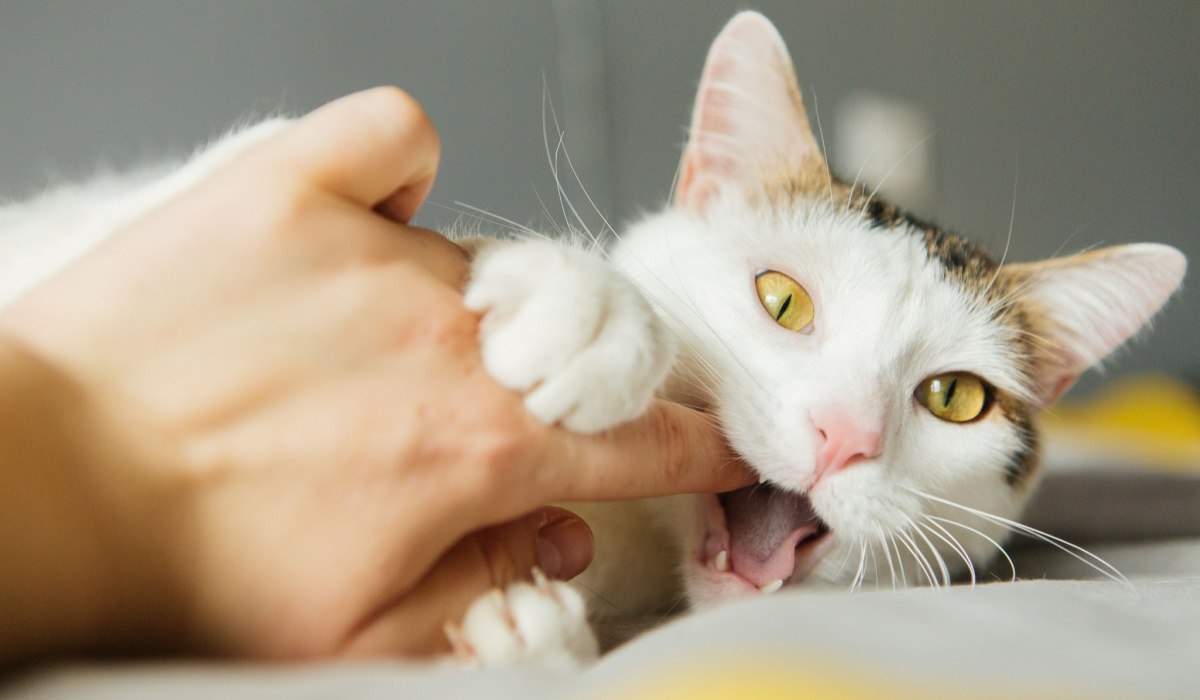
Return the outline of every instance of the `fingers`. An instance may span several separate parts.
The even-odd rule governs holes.
[[[432,187],[436,175],[440,149],[437,133],[421,106],[408,94],[396,88],[382,87],[353,94],[318,108],[281,134],[272,155],[284,159],[290,171],[323,189],[369,207],[401,223],[408,223]]]
[[[551,433],[543,463],[570,466],[553,470],[562,480],[556,485],[560,492],[553,500],[596,500],[647,497],[682,493],[727,491],[753,483],[757,478],[730,448],[711,417],[680,405],[658,400],[642,418],[600,435],[582,436],[558,430]]]
[[[459,621],[469,605],[489,590],[506,587],[510,582],[528,578],[535,565],[552,578],[568,579],[582,572],[592,558],[593,544],[590,528],[579,518],[565,509],[548,507],[516,520],[472,533],[453,546],[417,585],[389,605],[354,636],[343,650],[347,656],[370,657],[397,655],[414,656],[447,653],[449,648],[444,632],[445,623]]]
[[[417,227],[397,227],[399,235],[394,235],[390,244],[401,250],[400,256],[418,261],[422,268],[450,287],[459,292],[464,288],[469,278],[469,257],[464,249],[435,231]]]

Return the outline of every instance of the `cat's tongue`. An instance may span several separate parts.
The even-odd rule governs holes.
[[[757,586],[764,586],[790,577],[795,566],[796,546],[805,538],[816,533],[820,528],[820,522],[806,496],[781,491],[764,484],[759,484],[721,495],[730,537],[730,565],[733,571]]]

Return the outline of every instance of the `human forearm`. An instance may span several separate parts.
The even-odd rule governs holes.
[[[81,394],[61,374],[10,340],[0,339],[0,498],[0,572],[4,572],[0,595],[0,658],[7,662],[48,653],[76,650],[92,645],[99,630],[104,586],[108,577],[102,559],[97,514],[91,502],[92,478],[83,468],[81,441],[90,430]]]
[[[154,616],[159,631],[175,627],[162,618],[162,593],[170,586],[149,586],[133,581],[144,573],[148,543],[157,536],[134,538],[128,534],[142,527],[133,522],[145,512],[144,484],[115,467],[128,466],[137,451],[120,439],[110,412],[101,410],[88,392],[59,370],[8,337],[0,336],[0,665],[42,657],[78,653],[103,653],[146,645],[137,632],[142,615],[130,612],[129,588],[141,589],[142,612]]]

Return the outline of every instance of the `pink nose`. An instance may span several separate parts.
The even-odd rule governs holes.
[[[812,412],[813,423],[823,442],[818,453],[813,485],[822,479],[859,461],[877,457],[880,453],[882,435],[879,429],[864,426],[837,409],[819,409]]]

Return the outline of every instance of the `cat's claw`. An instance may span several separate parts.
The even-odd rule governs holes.
[[[463,303],[470,309],[485,314],[480,333],[484,365],[493,378],[505,386],[524,393],[527,411],[547,424],[559,423],[576,432],[599,432],[640,416],[647,408],[675,356],[671,334],[638,289],[606,261],[587,252],[551,241],[528,240],[513,242],[492,241],[479,246]]]
[[[758,589],[761,594],[768,594],[776,592],[782,588],[784,581],[781,579],[777,579],[761,586]]]
[[[501,667],[522,664],[532,664],[550,668],[571,669],[590,662],[598,656],[598,645],[586,618],[586,604],[579,592],[565,582],[548,580],[540,570],[534,569],[532,583],[520,582],[509,585],[506,590],[495,589],[477,599],[469,608],[460,625],[448,624],[444,630],[455,655],[460,661],[484,667]]]

